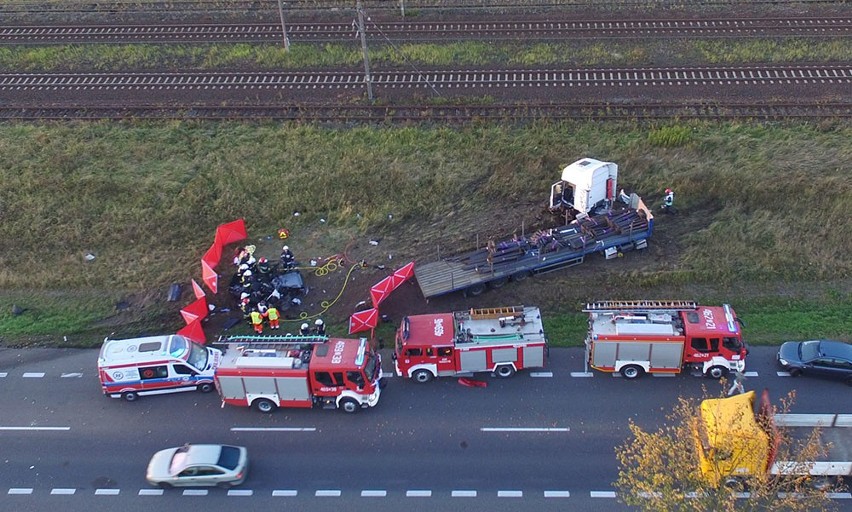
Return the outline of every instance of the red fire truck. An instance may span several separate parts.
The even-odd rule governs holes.
[[[369,346],[366,339],[344,339],[321,336],[288,336],[234,336],[221,339],[227,348],[215,373],[215,383],[224,404],[253,407],[262,412],[271,412],[280,407],[310,408],[316,406],[353,413],[363,408],[376,406],[383,386],[380,355]]]
[[[684,368],[694,368],[706,376],[719,379],[731,371],[743,371],[748,350],[742,338],[739,322],[732,306],[702,306],[690,301],[602,301],[588,304],[583,311],[589,313],[589,331],[585,342],[588,362],[593,368],[606,372],[620,372],[624,378],[634,379],[646,373],[678,373]]]
[[[502,378],[512,377],[516,371],[526,368],[543,366],[547,348],[547,340],[544,333],[539,309],[535,307],[514,306],[510,307],[478,309],[450,313],[409,316],[404,318],[396,334],[394,358],[396,374],[423,383],[440,376],[455,376],[477,372],[489,371]]]

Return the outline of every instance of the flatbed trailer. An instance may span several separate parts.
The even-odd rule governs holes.
[[[490,243],[485,247],[466,253],[418,265],[415,269],[415,276],[425,299],[461,290],[472,296],[479,295],[489,286],[497,289],[511,279],[517,281],[532,275],[580,264],[588,254],[609,251],[615,253],[645,248],[653,230],[653,215],[640,198],[634,195],[629,208],[611,210],[605,213],[596,215],[582,215],[567,225],[536,233],[528,237],[513,238],[505,241]]]

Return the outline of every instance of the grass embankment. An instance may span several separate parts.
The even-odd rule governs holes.
[[[678,298],[731,302],[748,322],[748,339],[765,343],[790,338],[849,335],[852,330],[852,300],[848,289],[852,258],[852,225],[848,218],[852,195],[852,130],[848,128],[716,126],[700,124],[653,129],[585,123],[525,127],[330,129],[303,126],[176,123],[163,125],[101,123],[70,126],[0,125],[0,215],[0,338],[21,341],[32,335],[69,336],[70,342],[95,344],[113,330],[124,336],[148,329],[169,331],[181,326],[176,304],[164,304],[167,285],[199,277],[198,261],[218,224],[244,216],[252,236],[273,232],[285,222],[295,230],[317,229],[319,217],[345,242],[350,236],[402,236],[401,251],[419,235],[418,251],[440,242],[427,233],[440,233],[470,242],[479,228],[515,225],[511,205],[542,204],[561,166],[589,154],[620,163],[620,183],[656,203],[664,186],[674,186],[681,215],[660,219],[652,244],[670,243],[666,258],[641,269],[602,271],[588,288],[580,291],[570,271],[552,273],[534,289],[518,283],[513,294],[532,289],[543,291],[535,299],[545,312],[550,337],[559,343],[580,343],[585,319],[577,313],[579,301],[612,298]],[[117,311],[114,303],[131,295],[147,308]],[[692,225],[682,236],[672,237],[670,230]],[[18,317],[11,314],[12,303],[28,310]],[[91,251],[95,261],[83,259]]]
[[[404,44],[393,47],[374,44],[370,50],[371,61],[377,70],[383,67],[460,66],[467,67],[500,65],[510,67],[541,66],[600,66],[713,65],[751,63],[847,62],[852,54],[852,41],[846,39],[828,40],[787,39],[781,40],[730,41],[722,40],[678,40],[675,45],[670,41],[567,43],[545,43],[524,45],[507,43],[459,42],[444,44]],[[69,45],[26,47],[0,47],[0,68],[20,72],[190,69],[207,70],[227,69],[286,70],[322,67],[360,66],[362,62],[360,50],[356,45],[334,44],[319,45],[293,44],[290,52],[275,44],[215,44],[211,45]]]

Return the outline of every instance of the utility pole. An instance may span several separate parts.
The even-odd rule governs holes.
[[[282,30],[284,46],[285,52],[289,52],[290,46],[289,39],[287,33],[285,19],[283,4],[283,0],[278,0],[278,7],[280,18]]]
[[[362,7],[361,0],[357,0],[356,9],[357,7],[358,21],[358,30],[360,34],[362,50],[364,59],[365,71],[365,78],[368,94],[368,98],[371,102],[374,99],[372,89],[372,81],[370,71],[370,67],[367,44],[366,37],[366,31],[363,8]]]
[[[401,16],[403,19],[405,16],[405,0],[400,0]]]

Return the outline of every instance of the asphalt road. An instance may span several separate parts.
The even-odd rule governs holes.
[[[285,508],[296,510],[458,510],[584,510],[621,509],[612,486],[618,471],[613,449],[626,439],[628,418],[648,428],[659,424],[678,396],[700,396],[704,385],[713,394],[719,389],[717,382],[687,375],[626,380],[599,373],[584,378],[582,349],[552,349],[548,368],[534,376],[524,371],[508,381],[485,377],[487,388],[467,388],[448,378],[421,385],[392,376],[377,408],[350,416],[336,411],[289,409],[266,415],[247,409],[222,406],[216,395],[192,392],[144,398],[133,404],[102,396],[95,368],[98,351],[52,349],[20,350],[0,348],[0,510],[139,510],[152,508],[216,511],[240,506]],[[234,490],[157,490],[144,482],[144,468],[154,451],[187,442],[231,443],[248,446],[252,467],[246,484]],[[755,347],[749,357],[746,389],[769,389],[775,398],[797,389],[794,413],[852,413],[852,395],[843,383],[779,376],[774,365],[774,348]],[[852,497],[841,496],[836,500],[842,509],[852,510]],[[384,369],[392,371],[389,354]]]

